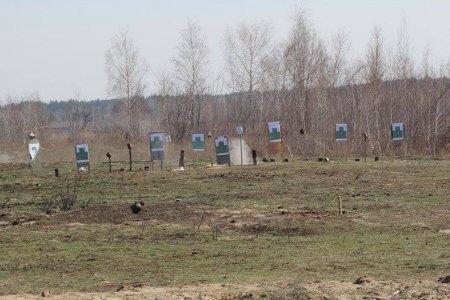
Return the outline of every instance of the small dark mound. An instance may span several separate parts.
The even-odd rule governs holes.
[[[142,209],[143,205],[144,207],[144,202],[142,201],[137,201],[130,207],[131,209],[133,214],[139,214],[139,213]]]
[[[357,278],[354,283],[355,284],[361,285],[362,284],[366,283],[370,283],[374,280],[369,277],[365,276],[360,276],[362,277]]]
[[[438,282],[448,284],[450,284],[450,275],[446,276],[444,276],[439,278]]]

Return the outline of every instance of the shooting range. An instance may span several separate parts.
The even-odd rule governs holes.
[[[336,124],[336,141],[341,142],[347,141],[348,137],[348,129],[347,124]]]
[[[149,136],[150,144],[150,149],[152,166],[152,170],[153,168],[154,161],[160,161],[161,163],[161,172],[163,168],[164,154],[164,145],[165,137],[164,133],[160,132],[151,132]]]
[[[392,123],[391,130],[391,136],[393,141],[400,141],[404,140],[405,136],[404,128],[404,124],[402,123]]]
[[[89,148],[87,144],[80,144],[75,146],[76,163],[77,167],[77,171],[79,172],[83,170],[82,168],[83,168],[87,167],[89,172],[90,172],[90,167],[89,152]]]
[[[269,138],[269,154],[282,154],[283,152],[282,134],[281,129],[281,125],[279,121],[275,121],[277,122],[269,122],[268,124]]]
[[[220,136],[215,139],[215,145],[217,164],[220,165],[230,165],[230,157],[228,139],[226,136]]]

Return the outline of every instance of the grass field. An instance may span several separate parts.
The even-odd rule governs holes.
[[[197,164],[183,172],[171,171],[117,171],[110,174],[104,164],[93,165],[91,174],[82,174],[77,199],[68,211],[59,210],[60,198],[71,194],[77,178],[72,163],[45,164],[43,173],[37,178],[26,164],[1,164],[0,172],[0,295],[29,293],[35,295],[44,289],[50,289],[55,294],[70,292],[113,292],[122,285],[159,287],[222,284],[259,285],[258,292],[274,295],[283,291],[270,292],[274,283],[290,283],[297,288],[316,282],[352,282],[362,274],[380,282],[431,282],[434,288],[441,288],[440,296],[449,293],[448,285],[436,283],[439,277],[450,275],[450,161],[412,161],[352,162],[319,163],[299,161],[240,167],[212,168]],[[137,216],[131,213],[130,205],[137,200],[145,201],[144,209]],[[344,215],[338,215],[338,196],[343,199]],[[350,291],[343,289],[341,293],[359,295],[365,291]],[[55,168],[59,168],[61,176],[57,178],[52,175]],[[317,291],[318,295],[341,292]],[[143,169],[144,165],[136,164],[134,170]]]

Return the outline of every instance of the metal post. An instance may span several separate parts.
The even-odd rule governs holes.
[[[243,164],[243,156],[242,141],[242,135],[240,135],[240,149],[241,163],[241,167]]]

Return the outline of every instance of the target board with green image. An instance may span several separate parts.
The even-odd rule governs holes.
[[[150,146],[151,158],[152,161],[160,161],[164,160],[164,144],[165,138],[164,133],[160,132],[151,132],[149,135]]]
[[[230,163],[230,156],[229,151],[228,138],[225,136],[220,136],[215,139],[215,146],[216,154],[217,164],[221,165]]]
[[[336,124],[336,141],[347,141],[348,135],[348,129],[347,124]]]
[[[205,134],[201,133],[196,133],[192,134],[192,148],[194,152],[201,152],[205,151]]]
[[[280,122],[276,121],[277,122],[270,122],[268,123],[269,133],[269,139],[271,143],[281,142],[282,138],[281,137],[281,127]]]
[[[78,144],[80,145],[76,145],[75,148],[76,160],[77,164],[88,163],[89,161],[89,148],[87,144]]]
[[[392,140],[397,141],[399,141],[404,140],[405,136],[405,131],[404,124],[402,123],[392,123],[391,130],[391,134]]]

